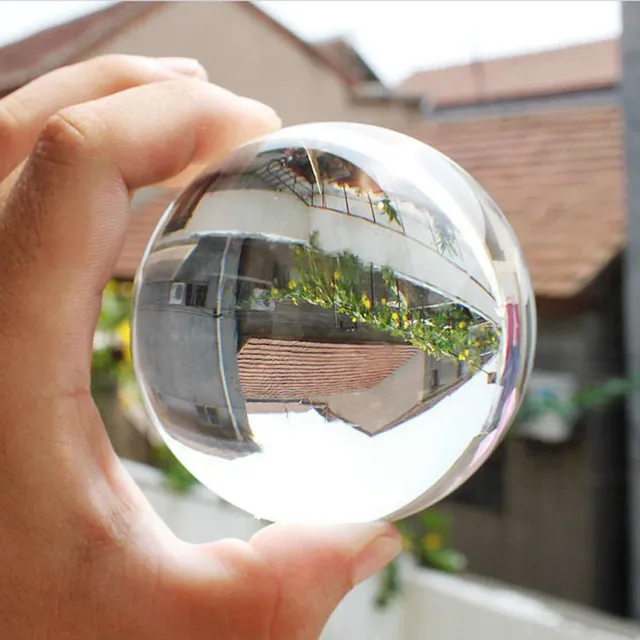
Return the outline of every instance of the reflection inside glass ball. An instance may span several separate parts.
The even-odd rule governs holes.
[[[515,237],[493,201],[462,169],[430,147],[398,133],[363,125],[322,123],[289,128],[240,148],[224,165],[207,172],[185,190],[164,217],[148,249],[137,278],[133,330],[134,363],[147,409],[168,446],[197,479],[223,498],[258,517],[273,521],[350,522],[402,517],[437,502],[465,481],[491,453],[513,419],[530,369],[535,338],[534,305],[529,279]]]

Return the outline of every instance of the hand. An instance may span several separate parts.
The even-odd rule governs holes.
[[[0,375],[0,638],[23,639],[316,640],[335,606],[354,584],[379,570],[400,551],[399,535],[391,526],[380,524],[334,527],[270,526],[259,533],[248,543],[230,540],[192,546],[177,540],[155,514],[115,456],[90,393],[92,341],[104,287],[113,271],[126,228],[129,198],[134,189],[164,181],[221,156],[246,139],[281,126],[271,109],[207,83],[202,69],[190,61],[111,56],[54,71],[0,101],[0,350],[3,360]]]

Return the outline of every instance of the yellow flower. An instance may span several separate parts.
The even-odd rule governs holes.
[[[404,328],[408,328],[410,324],[408,320],[405,320],[404,323]]]
[[[128,320],[124,320],[117,326],[117,332],[123,351],[124,358],[127,362],[131,362],[131,331],[130,324]]]
[[[340,272],[336,270],[333,275],[335,280],[339,280],[341,276]]]
[[[387,304],[387,302],[386,298],[382,298],[381,301],[382,304],[385,305]]]
[[[363,294],[362,297],[363,302],[366,309],[370,309],[371,307],[371,302],[366,295],[367,294]]]
[[[467,358],[470,354],[470,350],[469,349],[465,349],[464,353]]]
[[[395,321],[399,320],[399,316],[397,312],[393,312],[391,316],[394,321]]]
[[[464,354],[462,353],[460,353],[458,357],[458,358],[460,361],[464,361],[466,358]]]
[[[279,292],[278,289],[274,288],[273,287],[270,291],[271,295],[275,296],[278,295]]]
[[[458,326],[461,329],[465,328],[467,324],[466,322],[462,321],[461,321]]]
[[[296,287],[296,283],[295,280],[290,280],[288,284],[288,286],[290,289],[294,289]]]
[[[104,292],[105,294],[110,295],[114,295],[117,293],[118,285],[117,287],[117,282],[114,280],[110,280],[106,286]]]
[[[436,551],[440,549],[442,545],[442,540],[440,535],[436,533],[429,533],[424,536],[422,543],[427,551]]]

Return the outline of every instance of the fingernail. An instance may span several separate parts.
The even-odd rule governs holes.
[[[178,74],[189,77],[197,78],[203,80],[207,80],[208,76],[206,71],[202,65],[197,60],[189,58],[171,57],[163,57],[156,60],[163,66],[173,71]]]
[[[255,114],[275,129],[282,127],[282,121],[273,108],[270,107],[263,103],[250,98],[238,96],[238,99],[242,108]]]
[[[361,553],[357,556],[353,566],[352,575],[353,584],[357,584],[366,580],[376,574],[381,570],[402,552],[403,548],[402,539],[397,530],[389,525],[385,525],[383,532],[377,535],[370,543],[366,545]]]

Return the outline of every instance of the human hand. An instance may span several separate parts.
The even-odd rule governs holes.
[[[126,228],[129,198],[134,189],[164,181],[219,157],[247,139],[281,126],[272,110],[206,83],[201,68],[186,61],[110,56],[64,68],[47,75],[0,101],[0,351],[3,357],[0,384],[0,637],[9,639],[174,640],[316,640],[334,608],[353,585],[378,570],[400,551],[399,535],[391,526],[382,524],[329,527],[273,526],[260,531],[249,543],[229,540],[194,546],[177,540],[153,511],[115,456],[90,393],[92,343],[103,291],[116,263]]]

